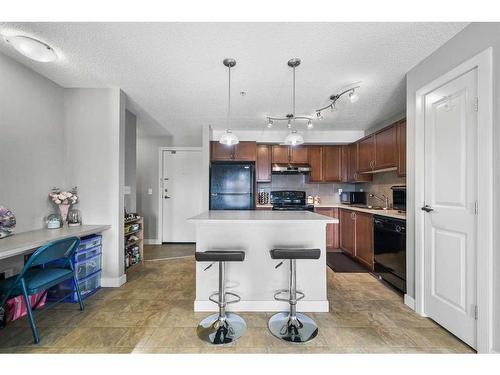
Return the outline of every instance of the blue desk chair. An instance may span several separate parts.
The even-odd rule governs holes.
[[[76,278],[72,261],[73,256],[80,243],[80,239],[76,237],[70,237],[70,238],[54,241],[47,244],[39,248],[32,254],[19,274],[6,279],[0,282],[0,292],[2,296],[0,308],[4,307],[8,298],[23,295],[26,305],[35,344],[39,343],[40,339],[33,315],[32,307],[30,303],[29,296],[48,289],[69,279],[72,279],[80,306],[80,310],[84,310],[84,305]],[[53,304],[60,302],[68,296],[64,296],[63,298]],[[50,263],[59,260],[56,264]]]

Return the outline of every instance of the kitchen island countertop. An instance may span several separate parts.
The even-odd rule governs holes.
[[[270,211],[248,210],[243,210],[239,211],[235,210],[212,210],[204,212],[199,215],[189,218],[187,222],[200,223],[222,223],[226,222],[237,223],[273,223],[277,222],[284,223],[293,223],[297,224],[302,223],[318,222],[329,223],[338,223],[338,219],[333,218],[307,211]]]

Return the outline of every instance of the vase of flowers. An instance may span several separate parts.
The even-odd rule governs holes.
[[[51,199],[53,203],[57,205],[59,209],[63,223],[67,221],[67,217],[70,206],[76,204],[78,201],[77,187],[73,187],[70,191],[62,191],[58,188],[53,188],[49,194],[49,198]]]

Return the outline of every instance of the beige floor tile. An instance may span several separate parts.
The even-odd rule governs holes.
[[[0,353],[161,353],[165,354],[190,353],[295,353],[299,354],[316,353],[473,353],[473,350],[429,319],[420,317],[403,304],[402,297],[386,287],[369,274],[335,273],[327,268],[329,313],[309,313],[319,326],[319,335],[308,343],[298,345],[284,342],[272,336],[266,325],[273,313],[240,313],[247,323],[247,330],[244,336],[230,345],[214,346],[200,340],[196,334],[196,327],[201,320],[211,313],[193,313],[193,303],[195,296],[195,262],[193,257],[188,258],[146,262],[128,273],[128,283],[120,288],[103,288],[94,295],[85,300],[86,310],[80,313],[76,304],[62,303],[38,315],[37,320],[42,341],[39,345],[33,345],[31,330],[26,317],[0,330]]]

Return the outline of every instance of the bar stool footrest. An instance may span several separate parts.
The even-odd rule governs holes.
[[[278,301],[289,302],[290,302],[290,290],[288,289],[280,289],[279,291],[278,289],[274,295],[274,299]],[[296,292],[297,298],[296,296],[296,301],[299,301],[305,298],[305,294],[302,292],[297,290]],[[282,294],[286,294],[284,293],[288,294],[288,298],[285,298],[279,296]]]
[[[230,300],[226,301],[226,304],[231,304],[239,302],[241,299],[241,297],[235,293],[231,292],[225,292],[225,295],[229,295],[233,297],[235,297],[235,299]],[[217,304],[218,305],[220,305],[220,301],[218,300],[219,292],[215,292],[209,296],[209,300]],[[215,298],[216,296],[217,298],[217,299]]]

